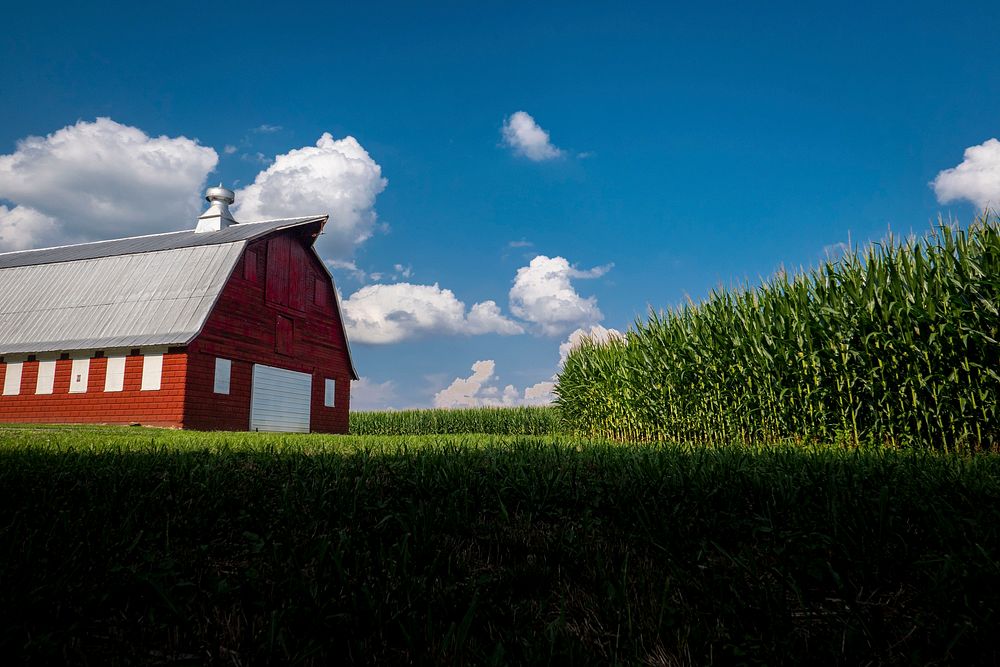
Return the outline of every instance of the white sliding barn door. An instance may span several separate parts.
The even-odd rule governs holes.
[[[253,366],[250,424],[250,430],[309,433],[310,428],[310,410],[312,382],[312,375],[263,365],[257,364]]]

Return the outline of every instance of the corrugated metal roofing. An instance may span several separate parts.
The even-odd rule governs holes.
[[[325,221],[327,216],[312,216],[236,224],[220,231],[200,233],[189,230],[41,249],[0,253],[0,269],[66,262],[130,254],[157,252],[167,250],[248,241],[275,231],[311,222]]]
[[[80,350],[188,344],[198,335],[248,242],[271,233],[302,225],[326,222],[328,216],[312,216],[235,224],[223,230],[201,233],[182,231],[42,249],[0,253],[0,355]],[[353,380],[357,378],[343,320],[339,317]],[[330,274],[320,257],[320,265]]]
[[[29,353],[83,349],[185,344],[198,334],[241,254],[246,241],[168,250],[0,269],[0,354]]]

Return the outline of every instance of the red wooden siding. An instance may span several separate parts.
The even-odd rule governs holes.
[[[288,300],[289,307],[296,311],[301,312],[305,311],[306,299],[306,273],[310,273],[304,245],[293,241],[291,245],[288,272],[288,283],[289,287]]]
[[[314,294],[313,303],[325,310],[332,310],[332,300],[330,294],[330,289],[326,280],[318,278],[314,282]]]
[[[288,305],[288,266],[290,259],[290,246],[287,236],[282,235],[271,239],[266,246],[266,303],[277,305]]]
[[[152,426],[178,427],[182,425],[185,377],[187,365],[186,355],[182,352],[164,354],[161,389],[157,391],[141,391],[142,356],[126,357],[124,387],[122,392],[104,392],[107,358],[90,358],[87,392],[69,394],[72,360],[62,358],[56,362],[53,394],[35,395],[39,361],[23,362],[21,394],[10,396],[0,395],[0,423],[88,423],[121,424],[139,423]],[[6,364],[0,364],[0,388],[6,373]]]
[[[328,276],[309,246],[310,240],[301,238],[293,231],[251,244],[223,291],[202,332],[188,348],[188,367],[184,414],[184,427],[211,430],[244,430],[249,427],[252,366],[256,363],[312,374],[311,431],[347,433],[351,374],[346,345],[332,300],[332,285]],[[230,394],[220,395],[213,392],[216,357],[229,358],[232,362]],[[324,407],[324,381],[327,377],[337,381],[336,408]],[[256,281],[248,279],[255,271],[246,267],[245,262],[257,263],[256,275],[265,279]]]
[[[309,258],[311,254],[302,241],[289,234],[285,234],[269,239],[266,245],[267,259],[267,274],[266,301],[270,304],[288,307],[296,312],[304,312],[307,299],[306,278],[307,274],[311,275]]]
[[[275,351],[279,354],[285,356],[294,356],[294,323],[292,319],[283,315],[278,315],[276,322],[276,336]]]
[[[309,246],[312,239],[293,229],[251,244],[232,273],[200,335],[186,348],[172,348],[163,358],[161,390],[141,392],[142,356],[127,356],[123,392],[104,392],[107,359],[101,356],[90,359],[87,393],[69,393],[72,360],[63,358],[56,363],[53,394],[35,395],[39,362],[24,362],[20,395],[0,396],[0,423],[140,423],[146,425],[215,430],[245,430],[249,428],[252,365],[256,363],[312,374],[311,430],[321,432],[347,432],[350,397],[350,363],[328,274]],[[214,394],[215,358],[232,360],[229,395]],[[336,408],[324,406],[325,379],[337,381]],[[0,389],[6,374],[6,364],[0,362]]]
[[[258,274],[258,265],[256,251],[251,249],[248,253],[243,262],[244,278],[251,282],[256,282]]]

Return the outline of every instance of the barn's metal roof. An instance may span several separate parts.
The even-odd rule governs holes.
[[[245,241],[165,250],[0,269],[0,354],[31,353],[85,349],[185,344],[198,334],[244,248]]]
[[[272,232],[312,222],[325,221],[327,216],[312,216],[308,217],[280,219],[236,224],[221,230],[209,233],[199,233],[189,230],[40,249],[0,253],[0,269],[75,261],[131,254],[145,253],[184,248],[215,245],[243,241],[249,241]]]
[[[236,224],[207,234],[184,231],[0,254],[0,355],[185,344],[197,337],[248,242],[271,233],[311,223],[325,223],[327,215]],[[352,379],[357,379],[343,320],[340,316]]]

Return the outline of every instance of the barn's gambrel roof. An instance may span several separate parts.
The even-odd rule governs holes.
[[[314,224],[321,228],[327,216],[309,217],[236,224],[221,230],[205,233],[184,231],[0,254],[0,355],[185,344],[190,343],[201,331],[248,242],[287,229]],[[347,349],[352,376],[358,378]]]

